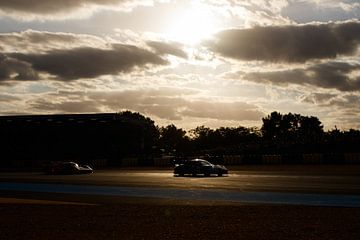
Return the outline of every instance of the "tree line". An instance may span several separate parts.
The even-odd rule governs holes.
[[[26,160],[26,164],[30,165],[51,160],[77,160],[81,162],[86,162],[90,159],[107,159],[112,166],[121,163],[121,159],[128,157],[137,157],[143,166],[148,164],[151,159],[163,155],[172,155],[179,158],[183,157],[205,155],[268,154],[336,153],[346,153],[359,152],[360,140],[360,131],[353,129],[341,131],[336,128],[324,132],[322,122],[316,117],[290,113],[284,114],[275,111],[263,118],[261,127],[221,127],[214,129],[204,126],[200,126],[187,131],[172,124],[167,126],[157,126],[153,120],[137,112],[125,111],[113,114],[93,114],[32,116],[0,117],[0,146],[1,158],[0,165],[12,165],[15,160]]]
[[[181,153],[198,152],[207,152],[215,154],[271,153],[298,153],[315,152],[319,153],[332,152],[359,152],[358,148],[360,141],[360,131],[353,129],[342,131],[335,128],[331,130],[325,131],[321,122],[317,117],[290,113],[284,114],[274,111],[262,119],[262,124],[261,128],[240,126],[236,127],[221,127],[216,129],[212,129],[208,127],[202,126],[186,131],[173,125],[169,125],[164,127],[158,127],[159,135],[159,146],[167,152],[177,152]]]

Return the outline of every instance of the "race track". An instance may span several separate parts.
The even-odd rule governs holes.
[[[274,204],[292,204],[318,206],[335,206],[360,207],[360,177],[358,166],[313,166],[301,167],[293,166],[287,167],[281,166],[265,168],[259,167],[238,168],[231,170],[228,176],[218,177],[214,176],[210,177],[196,176],[177,177],[173,175],[171,169],[135,169],[101,170],[89,175],[46,175],[38,172],[30,173],[3,173],[0,177],[0,192],[27,192],[57,194],[61,193],[66,194],[100,195],[104,196],[156,198],[167,198],[177,200],[200,200]]]

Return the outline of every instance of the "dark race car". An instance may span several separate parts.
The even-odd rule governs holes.
[[[185,162],[181,164],[177,164],[174,169],[174,175],[183,176],[186,174],[190,174],[193,176],[197,176],[198,174],[202,174],[205,176],[210,176],[211,174],[215,174],[219,176],[221,176],[224,174],[228,174],[228,171],[226,167],[222,165],[215,165],[205,160],[201,159],[192,159],[194,160],[185,161]]]
[[[91,173],[94,171],[93,170],[90,166],[86,165],[81,166],[78,164],[74,162],[56,162],[44,167],[44,172],[47,174],[86,174]]]

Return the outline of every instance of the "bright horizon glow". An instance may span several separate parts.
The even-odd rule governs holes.
[[[192,45],[199,43],[202,40],[212,35],[219,29],[219,25],[214,16],[209,9],[203,8],[199,6],[193,6],[181,12],[180,12],[175,16],[174,20],[170,22],[169,26],[169,30],[165,33],[166,37],[170,38],[172,40]]]

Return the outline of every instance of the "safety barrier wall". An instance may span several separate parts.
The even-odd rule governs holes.
[[[23,160],[16,160],[12,161],[12,166],[17,168],[24,167],[25,167],[25,161]]]
[[[342,164],[346,163],[345,160],[345,154],[339,153],[325,153],[327,154],[323,154],[323,163],[326,164]]]
[[[97,168],[105,167],[109,164],[108,163],[107,159],[94,159],[92,160],[91,160],[89,165],[92,167]]]
[[[262,155],[262,164],[282,164],[282,156],[280,155]]]
[[[314,153],[312,154],[303,154],[303,162],[301,163],[308,164],[319,164],[323,163],[323,154],[318,154]]]
[[[127,167],[137,166],[139,165],[138,158],[134,157],[129,157],[127,158],[123,158],[121,164],[122,166]]]
[[[312,153],[310,154],[263,154],[229,155],[224,155],[221,164],[226,165],[237,165],[260,164],[268,165],[285,164],[360,164],[360,153],[328,153],[324,154],[320,153]],[[134,157],[123,158],[121,166],[127,167],[138,166],[149,166],[164,167],[173,166],[173,156],[166,156],[164,157],[159,157],[151,159],[151,161],[148,159],[142,159]],[[102,167],[107,165],[106,159],[100,159],[98,160],[94,160],[92,163],[94,167]],[[16,163],[18,167],[25,165],[23,161],[19,161]],[[194,156],[187,159],[201,158],[199,156]]]
[[[226,155],[222,158],[224,158],[223,163],[225,165],[241,165],[242,163],[242,156],[240,155]]]
[[[227,166],[236,165],[257,165],[261,164],[266,165],[287,164],[360,164],[360,153],[328,153],[324,154],[320,153],[302,154],[298,154],[255,154],[233,155],[223,155],[221,160],[219,163]],[[174,165],[174,156],[169,156],[153,158],[139,158],[134,156],[121,159],[121,166],[126,167],[151,166],[162,167],[169,167]],[[19,159],[8,162],[0,167],[0,170],[7,167],[17,169],[38,168],[47,164],[47,162]],[[63,161],[73,161],[82,164],[88,164],[95,169],[109,166],[109,163],[107,159],[95,159],[88,162],[77,161],[76,159],[67,159]],[[186,159],[200,158],[197,156],[189,157]]]
[[[154,158],[154,166],[157,166],[161,167],[170,166],[172,165],[172,158],[168,158],[166,157],[164,158]]]
[[[360,153],[346,153],[344,156],[346,164],[347,163],[352,164],[356,164],[360,163]]]
[[[265,154],[263,155],[259,154],[237,155],[223,155],[223,165],[236,165],[259,164],[269,165],[274,164],[360,164],[360,153],[328,153],[324,154],[320,153],[313,153],[309,154]]]

